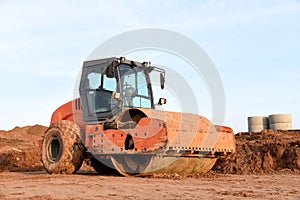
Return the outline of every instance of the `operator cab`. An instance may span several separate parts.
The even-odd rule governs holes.
[[[119,58],[110,58],[83,62],[83,70],[80,85],[80,95],[82,103],[83,119],[86,123],[91,124],[108,121],[113,121],[118,114],[123,110],[130,108],[154,108],[155,105],[153,101],[152,87],[149,76],[152,71],[156,71],[160,73],[161,88],[164,89],[165,72],[163,69],[151,66],[148,62],[141,63],[127,60],[123,57]]]

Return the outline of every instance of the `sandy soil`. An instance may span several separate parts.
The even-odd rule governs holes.
[[[300,177],[297,175],[214,175],[209,177],[169,179],[155,178],[120,177],[118,176],[102,176],[91,173],[81,173],[74,175],[49,175],[42,172],[4,172],[0,174],[0,199],[240,199],[245,197],[249,199],[300,199]]]
[[[95,173],[92,168],[85,163],[77,175],[50,175],[43,171],[37,139],[43,135],[47,127],[36,125],[35,126],[19,127],[9,131],[0,131],[0,199],[239,199],[243,198],[250,199],[300,199],[300,131],[263,131],[259,133],[240,133],[236,135],[237,145],[237,153],[220,159],[208,174],[202,176],[184,177],[173,175],[152,176],[143,178],[114,176],[101,176]]]
[[[285,131],[267,130],[262,130],[264,131],[254,133],[250,132],[242,132],[235,135],[236,141],[236,153],[223,158],[220,158],[212,169],[221,173],[238,174],[268,174],[284,170],[300,174],[300,130],[289,130]]]
[[[42,137],[47,129],[47,127],[39,125],[35,125],[33,126],[19,127],[15,127],[14,129],[7,131],[0,130],[0,173],[2,170],[17,171],[30,171],[43,170],[43,166],[41,162],[41,154],[40,149],[38,145],[38,139]]]

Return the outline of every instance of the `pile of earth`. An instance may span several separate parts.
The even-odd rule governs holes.
[[[41,162],[41,157],[40,150],[38,144],[38,138],[42,138],[41,137],[47,129],[47,127],[39,125],[35,125],[33,126],[28,126],[20,128],[21,127],[16,127],[9,131],[0,131],[0,171],[6,170],[11,171],[31,171],[44,170]]]
[[[236,153],[219,159],[213,168],[214,171],[222,173],[237,174],[260,174],[264,173],[267,174],[280,172],[298,174],[300,173],[300,130],[277,131],[275,130],[264,130],[260,132],[242,132],[235,135],[236,141]]]
[[[280,171],[284,171],[286,173],[300,173],[300,130],[286,131],[281,131],[266,130],[257,133],[245,132],[238,133],[236,136],[237,149],[235,154],[232,154],[219,159],[213,168],[210,173],[239,174],[251,174],[272,173]],[[47,127],[39,125],[33,125],[35,126],[17,127],[9,131],[0,131],[0,171],[37,171],[44,170],[41,160],[41,155],[37,140],[42,137],[47,129]],[[85,162],[81,170],[92,170],[92,168]]]

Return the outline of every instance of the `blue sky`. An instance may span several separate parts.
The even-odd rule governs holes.
[[[266,115],[278,113],[289,113],[293,115],[294,127],[300,129],[300,1],[293,0],[281,1],[224,1],[155,1],[53,1],[6,1],[0,0],[0,88],[2,92],[1,99],[0,129],[10,129],[16,126],[39,124],[48,125],[53,111],[60,105],[73,98],[75,81],[82,63],[97,46],[111,37],[125,31],[142,28],[163,28],[176,31],[187,36],[199,44],[213,60],[223,81],[226,98],[226,119],[225,124],[233,127],[235,132],[247,130],[247,117],[254,115]],[[208,99],[204,96],[203,107],[210,107]],[[166,60],[157,56],[153,58],[157,62]],[[209,115],[209,110],[204,109],[202,114]]]

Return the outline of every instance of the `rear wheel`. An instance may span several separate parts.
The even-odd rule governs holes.
[[[70,121],[63,120],[52,125],[46,132],[44,136],[42,147],[42,161],[47,172],[51,174],[69,174],[76,173],[80,168],[84,159],[85,149],[80,139],[80,128],[74,123]]]

